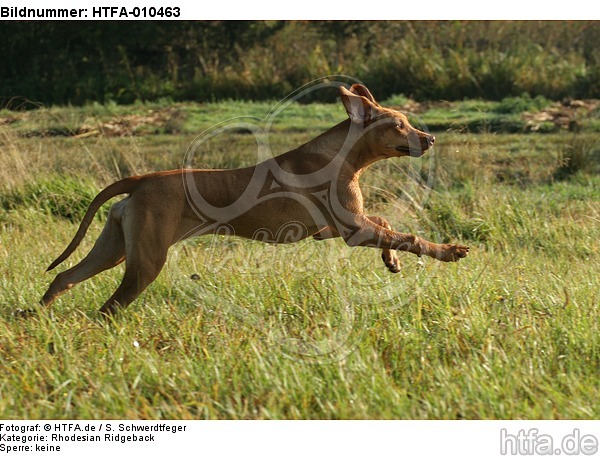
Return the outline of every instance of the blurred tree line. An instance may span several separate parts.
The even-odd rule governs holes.
[[[278,99],[313,79],[332,74],[344,74],[363,80],[381,100],[393,94],[403,94],[420,100],[478,98],[497,99],[526,93],[551,99],[600,97],[600,23],[592,21],[561,22],[401,21],[382,22],[364,21],[259,21],[143,22],[39,22],[0,22],[0,106],[13,107],[25,100],[50,104],[82,104],[93,101],[125,103],[161,99],[210,101],[221,99]]]

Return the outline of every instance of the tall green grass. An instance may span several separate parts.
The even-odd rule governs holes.
[[[469,257],[453,265],[403,254],[401,273],[388,274],[375,250],[349,248],[340,240],[273,246],[234,238],[204,237],[173,246],[166,267],[155,283],[110,325],[99,318],[96,311],[117,286],[123,271],[119,266],[79,285],[58,300],[52,308],[23,320],[14,310],[34,307],[54,275],[41,272],[74,235],[81,209],[97,190],[126,170],[113,164],[122,155],[122,165],[149,171],[178,165],[192,136],[149,136],[137,138],[25,138],[3,129],[0,180],[0,417],[37,419],[84,418],[180,419],[197,418],[259,419],[563,419],[596,419],[600,417],[598,372],[600,368],[599,293],[600,181],[597,173],[585,167],[557,179],[567,146],[574,144],[572,133],[548,135],[439,134],[433,151],[420,160],[390,160],[375,165],[361,177],[369,213],[386,216],[399,231],[410,231],[429,239],[466,243],[472,247]],[[250,164],[256,158],[249,135],[234,134],[214,139],[201,158],[208,164]],[[273,132],[271,142],[283,150],[314,136],[314,132]],[[65,265],[73,264],[89,250],[102,226],[102,218],[93,224],[81,247]],[[593,135],[581,135],[578,140],[592,142]]]

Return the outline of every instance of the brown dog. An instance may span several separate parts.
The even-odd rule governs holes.
[[[318,240],[341,236],[349,246],[364,246],[382,249],[384,263],[393,272],[399,272],[396,250],[408,251],[420,256],[427,255],[442,261],[457,261],[467,255],[469,248],[465,246],[432,243],[413,235],[393,231],[385,219],[365,215],[359,177],[367,166],[381,159],[404,156],[420,156],[433,145],[435,138],[411,126],[403,114],[380,106],[365,86],[354,84],[349,91],[342,86],[338,92],[350,118],[296,149],[247,168],[232,170],[200,170],[182,169],[126,178],[111,185],[100,192],[91,203],[72,241],[65,250],[47,269],[53,269],[70,255],[80,243],[100,206],[116,195],[130,194],[112,206],[105,226],[93,249],[80,263],[57,275],[42,299],[42,304],[49,305],[61,294],[76,284],[126,260],[126,269],[121,284],[100,310],[104,314],[113,314],[121,307],[127,307],[158,275],[166,261],[168,248],[178,241],[193,236],[218,233],[232,234],[265,242],[284,243],[295,242],[310,236]]]

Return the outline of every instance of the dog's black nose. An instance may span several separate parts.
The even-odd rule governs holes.
[[[435,136],[431,135],[430,135],[428,139],[429,145],[431,148],[434,145],[435,141]]]

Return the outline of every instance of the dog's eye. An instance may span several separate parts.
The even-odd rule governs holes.
[[[400,122],[397,123],[397,128],[400,129],[404,129],[404,123],[400,121]]]

